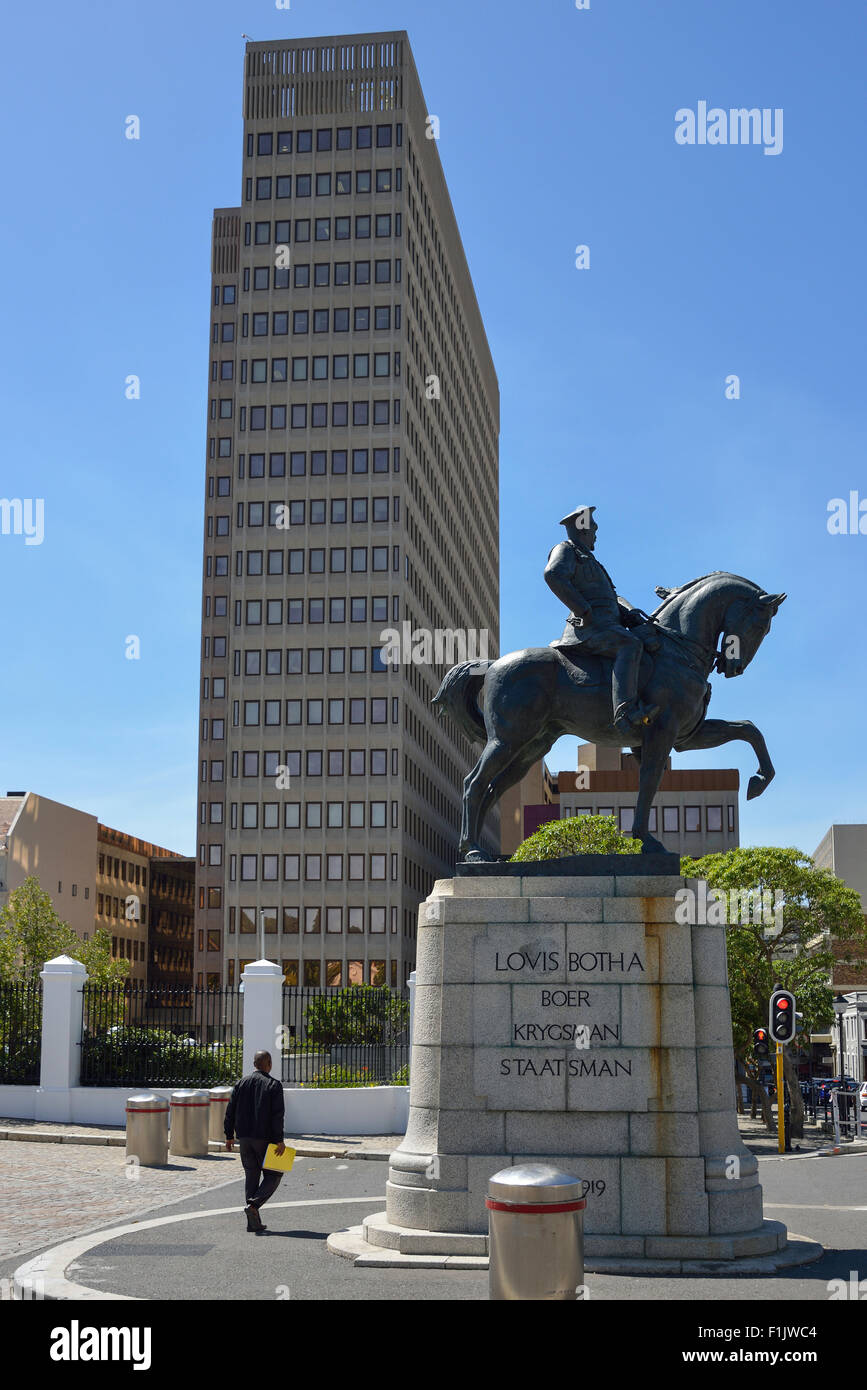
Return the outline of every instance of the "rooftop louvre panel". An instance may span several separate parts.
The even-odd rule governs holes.
[[[335,41],[302,41],[284,45],[272,43],[248,44],[246,52],[245,119],[254,120],[332,113],[337,114],[391,111],[403,105],[403,44],[400,38],[345,43]]]

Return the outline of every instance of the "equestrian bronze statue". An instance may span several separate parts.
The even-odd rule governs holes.
[[[618,596],[610,576],[594,554],[597,529],[593,506],[583,506],[561,519],[568,537],[552,549],[544,575],[549,587],[570,609],[563,637],[546,647],[530,648],[491,660],[462,662],[447,672],[433,701],[439,715],[448,714],[471,740],[486,742],[478,761],[465,780],[459,853],[466,862],[490,859],[480,846],[481,829],[490,809],[562,735],[571,734],[597,744],[630,748],[640,764],[639,789],[632,830],[645,852],[665,852],[665,847],[648,832],[649,815],[670,752],[704,749],[743,739],[756,751],[759,767],[748,784],[747,799],[761,795],[775,774],[762,733],[749,721],[706,718],[711,689],[707,676],[714,670],[728,678],[743,674],[767,634],[785,593],[770,594],[749,580],[724,571],[714,572],[674,589],[656,588],[662,604],[649,616]]]

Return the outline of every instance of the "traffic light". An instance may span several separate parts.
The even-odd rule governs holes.
[[[769,1055],[769,1043],[767,1030],[762,1028],[756,1028],[753,1034],[753,1049],[754,1055],[758,1058],[767,1058]]]
[[[794,995],[790,991],[783,989],[776,989],[772,994],[769,1007],[769,1032],[774,1042],[784,1044],[789,1042],[793,1039],[796,1028],[796,1003]]]

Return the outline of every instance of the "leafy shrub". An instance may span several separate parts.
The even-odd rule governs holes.
[[[398,1086],[405,1086],[409,1084],[409,1065],[405,1064],[395,1072],[390,1078],[388,1084]]]
[[[308,1045],[317,1050],[335,1045],[392,1044],[408,1029],[409,1001],[386,988],[364,985],[348,986],[332,995],[319,995],[311,999],[305,1007],[305,1037]]]
[[[92,1084],[182,1084],[209,1086],[233,1082],[242,1075],[242,1043],[240,1039],[218,1044],[192,1044],[165,1029],[119,1026],[105,1033],[86,1037],[82,1047],[82,1077]]]
[[[585,854],[633,854],[641,852],[641,842],[621,833],[614,816],[582,815],[548,822],[543,825],[520,845],[512,857],[511,862],[538,861]]]
[[[365,1086],[374,1086],[378,1083],[370,1078],[369,1069],[364,1067],[357,1069],[335,1064],[327,1067],[320,1071],[309,1085],[316,1088],[358,1087]]]
[[[31,1082],[38,1082],[40,1073],[41,1043],[41,1030],[17,1030],[7,1038],[0,1041],[0,1080],[7,1084],[19,1084]]]

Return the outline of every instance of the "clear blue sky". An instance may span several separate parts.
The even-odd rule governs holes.
[[[3,496],[45,498],[45,543],[2,535],[4,736],[0,791],[25,787],[97,814],[104,822],[186,852],[194,850],[200,591],[211,208],[240,201],[242,32],[258,39],[407,28],[431,112],[441,117],[440,150],[498,372],[501,396],[502,649],[546,642],[560,632],[564,615],[541,576],[566,506],[596,502],[600,556],[633,603],[653,605],[653,586],[727,568],[790,596],[747,675],[714,685],[713,714],[752,718],[765,732],[779,775],[765,795],[742,810],[743,841],[814,847],[831,821],[867,821],[864,739],[851,727],[865,706],[864,584],[867,537],[828,535],[827,500],[860,488],[865,496],[864,57],[867,22],[852,0],[732,0],[724,6],[685,0],[595,0],[582,12],[569,0],[437,0],[293,0],[289,11],[265,2],[44,3],[4,15],[3,143],[7,208],[2,230],[6,317],[3,345]],[[698,104],[784,108],[784,151],[774,158],[753,147],[683,147],[674,142],[675,110]],[[679,765],[755,768],[744,744],[683,757]],[[549,765],[573,766],[575,741],[563,741]],[[142,377],[141,401],[123,399],[127,374]],[[590,270],[574,269],[575,244],[590,244]],[[126,115],[141,117],[141,141],[124,140]],[[141,637],[141,661],[124,659],[126,635]],[[727,374],[741,377],[741,400],[725,400]]]

